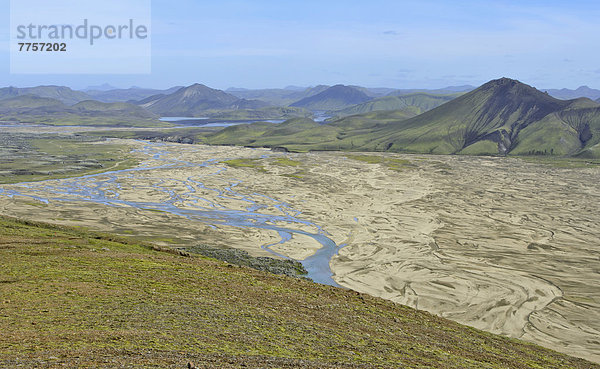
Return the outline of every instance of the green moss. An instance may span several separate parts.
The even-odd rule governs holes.
[[[252,168],[262,172],[266,172],[266,171],[260,162],[262,160],[258,159],[234,159],[230,160],[226,160],[221,162],[233,168]]]

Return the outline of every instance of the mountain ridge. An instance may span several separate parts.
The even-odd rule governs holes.
[[[221,90],[213,89],[202,84],[197,83],[192,85],[182,88],[170,94],[162,96],[157,95],[155,100],[144,99],[141,106],[156,114],[163,116],[182,116],[193,117],[202,116],[211,111],[220,110],[229,110],[258,109],[268,107],[269,104],[261,101],[241,99],[235,96]]]
[[[356,88],[339,84],[331,87],[317,94],[300,100],[290,105],[292,107],[300,107],[315,111],[323,111],[344,109],[352,105],[363,103],[372,99],[368,95]]]

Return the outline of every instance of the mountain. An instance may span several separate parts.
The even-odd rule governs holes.
[[[56,99],[46,98],[33,95],[23,95],[0,100],[0,120],[9,121],[56,125],[79,125],[102,126],[169,126],[158,121],[157,116],[136,105],[125,103],[106,103],[90,100],[83,101],[71,106],[67,105]]]
[[[415,93],[411,94],[398,96],[385,96],[360,104],[349,107],[329,114],[341,117],[375,111],[394,110],[410,110],[418,114],[428,111],[449,101],[461,95],[461,93],[446,95],[439,95],[424,93]]]
[[[156,114],[163,116],[172,116],[191,117],[204,116],[211,112],[227,110],[254,109],[266,108],[269,104],[261,101],[241,99],[235,96],[220,90],[213,89],[201,84],[195,84],[190,86],[182,88],[171,94],[163,96],[156,96],[155,100],[148,101],[148,99],[143,102],[141,106]]]
[[[545,91],[550,95],[556,98],[566,100],[579,98],[584,97],[594,100],[600,99],[600,90],[590,88],[587,86],[582,86],[574,90],[564,88],[559,90],[560,89],[549,89]]]
[[[114,89],[104,90],[100,89],[94,90],[87,90],[86,93],[94,99],[103,102],[132,102],[142,100],[154,95],[164,94],[163,95],[171,94],[182,88],[182,86],[177,86],[165,90],[151,89],[145,89],[137,87],[133,87],[128,89]]]
[[[225,130],[208,137],[207,141],[234,143],[236,140],[245,145],[255,146],[281,146],[299,150],[331,150],[382,151],[441,154],[500,155],[546,155],[600,157],[600,104],[588,99],[559,100],[518,81],[505,78],[489,82],[474,90],[422,114],[412,117],[404,111],[386,111],[350,116],[335,120],[325,125],[293,120],[277,127],[262,127],[262,132],[245,128],[253,135],[243,135],[241,131],[238,138]],[[292,135],[284,136],[277,130],[283,125]]]
[[[0,88],[0,99],[2,99],[26,95],[32,95],[59,100],[68,105],[72,105],[78,102],[91,99],[91,97],[85,93],[80,91],[75,91],[67,87],[61,86],[38,86],[36,87],[22,88],[12,87]]]
[[[352,105],[359,104],[371,100],[371,97],[354,87],[339,85],[335,85],[313,96],[307,97],[292,104],[289,106],[296,107],[300,107],[315,111],[321,111],[338,110],[343,109]]]
[[[297,101],[317,94],[325,90],[331,86],[319,85],[318,86],[305,88],[290,86],[283,89],[263,89],[253,90],[237,88],[231,88],[225,91],[239,98],[260,100],[273,105],[282,106],[287,106]]]

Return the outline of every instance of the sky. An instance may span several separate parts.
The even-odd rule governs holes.
[[[410,88],[436,88],[469,84],[476,86],[499,77],[514,78],[538,88],[575,88],[582,85],[600,89],[600,1],[489,1],[481,0],[473,1],[299,0],[208,1],[198,0],[151,0],[152,28],[151,74],[10,74],[10,0],[0,0],[0,86],[12,85],[21,87],[48,84],[64,85],[79,88],[107,83],[120,88],[135,86],[161,88],[198,83],[221,89],[232,87],[253,88],[277,88],[291,85],[304,86],[343,84],[373,87]]]

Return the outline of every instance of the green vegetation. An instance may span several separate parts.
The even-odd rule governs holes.
[[[266,172],[266,171],[262,165],[261,163],[260,165],[261,160],[259,159],[234,159],[230,160],[226,160],[221,162],[233,168],[251,168],[256,169],[262,172]]]
[[[0,135],[0,141],[3,145],[0,149],[0,183],[13,183],[45,180],[100,173],[112,170],[119,170],[136,166],[139,161],[130,153],[130,148],[125,145],[104,143],[96,139],[55,137],[47,138],[39,138],[32,136]]]
[[[3,265],[0,275],[0,367],[142,367],[149,368],[182,367],[190,360],[203,368],[267,367],[334,368],[406,367],[467,368],[599,368],[594,364],[530,344],[479,331],[438,317],[366,295],[283,276],[279,276],[179,252],[162,252],[158,247],[78,229],[18,221],[10,218],[0,218],[0,257]]]

